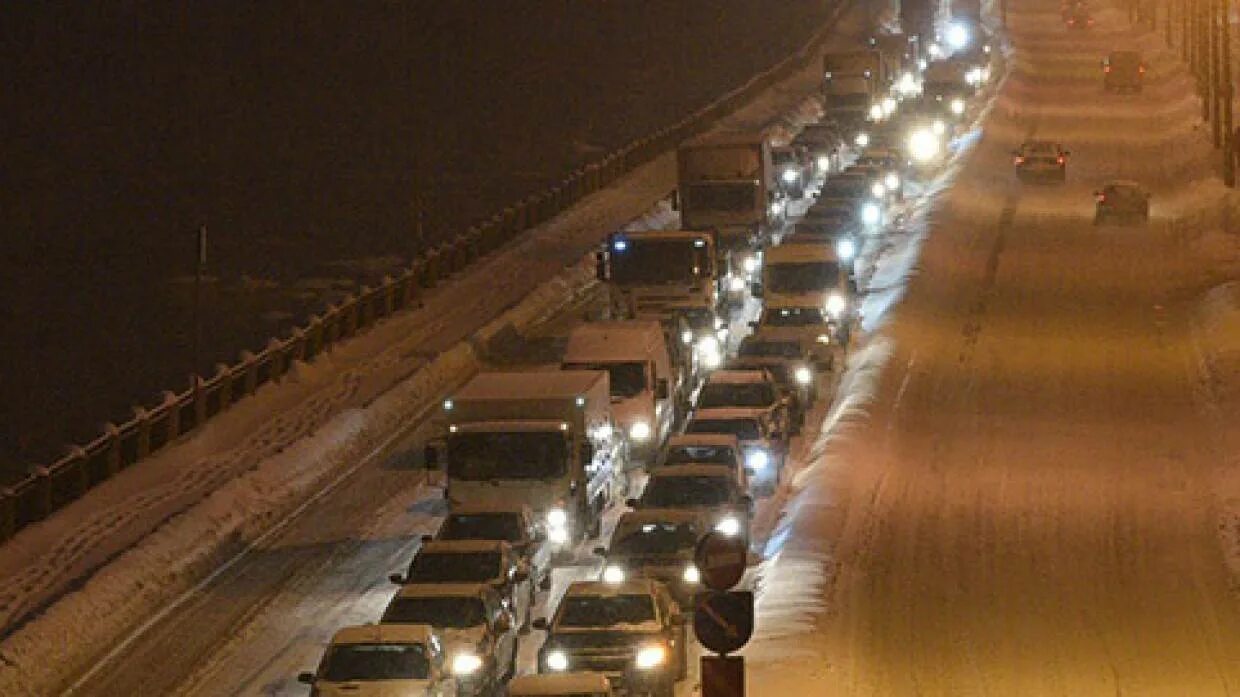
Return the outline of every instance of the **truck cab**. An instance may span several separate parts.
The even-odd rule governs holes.
[[[652,320],[623,320],[587,323],[574,328],[569,336],[561,366],[567,371],[605,371],[608,375],[610,407],[615,421],[627,442],[629,455],[644,460],[652,458],[673,428],[677,418],[678,395],[688,389],[688,381],[671,357],[665,332],[660,322]]]
[[[626,489],[623,440],[615,431],[609,375],[606,370],[568,370],[533,372],[481,372],[444,402],[444,416],[448,423],[442,449],[446,459],[447,481],[444,493],[450,504],[493,504],[517,502],[529,506],[539,518],[555,551],[565,552],[574,540],[598,535],[602,514]],[[439,447],[431,446],[427,454],[429,464],[437,464]]]
[[[764,256],[760,293],[768,307],[800,306],[814,306],[826,308],[829,304],[836,305],[841,301],[832,298],[846,299],[852,294],[849,281],[851,265],[841,262],[836,245],[808,241],[800,242],[790,241],[767,249]]]

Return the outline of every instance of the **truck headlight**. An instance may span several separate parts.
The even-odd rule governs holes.
[[[605,583],[612,584],[619,584],[624,582],[626,577],[624,569],[616,565],[609,565],[604,568],[602,579]]]
[[[816,338],[816,342],[820,344],[831,344],[830,334],[819,334]]]
[[[685,568],[682,574],[682,581],[688,584],[695,585],[701,581],[699,569],[695,565],[691,564]]]
[[[458,654],[453,658],[452,665],[452,670],[453,674],[459,677],[463,677],[470,676],[477,672],[482,666],[483,662],[481,658],[472,652],[467,652]]]
[[[870,142],[870,138],[869,134],[865,132],[861,132],[856,135],[854,141],[855,145],[860,148],[864,148],[868,146]]]
[[[924,163],[932,160],[938,156],[940,148],[939,138],[933,131],[922,129],[911,134],[908,143],[910,156],[916,161]]]
[[[830,167],[830,157],[826,155],[819,155],[816,162],[817,168],[820,172],[826,172]]]
[[[783,171],[782,176],[783,181],[788,184],[793,184],[799,179],[798,174],[793,170],[789,169]]]
[[[962,115],[965,110],[965,104],[964,100],[958,98],[952,100],[950,104],[950,108],[953,114],[958,115]]]
[[[852,259],[856,252],[856,247],[854,241],[848,238],[843,238],[838,241],[836,245],[836,251],[841,260],[848,261]]]
[[[740,522],[735,516],[728,516],[719,520],[715,526],[714,530],[726,536],[733,537],[739,534],[741,529]]]
[[[861,213],[862,222],[866,225],[873,226],[878,225],[881,221],[881,211],[878,205],[873,202],[867,202],[862,206]]]
[[[666,660],[667,656],[667,650],[664,646],[648,646],[639,650],[636,656],[636,664],[639,669],[648,670],[656,668],[663,664]]]
[[[562,545],[567,543],[569,539],[568,531],[566,527],[550,527],[547,532],[547,537],[548,541],[555,545]]]
[[[746,453],[745,458],[745,463],[747,467],[755,472],[765,469],[769,463],[769,454],[764,450],[752,450]]]
[[[747,256],[742,261],[742,267],[745,272],[749,274],[756,272],[759,266],[758,259],[754,256]]]
[[[722,362],[722,353],[719,340],[714,336],[707,335],[698,342],[697,347],[698,355],[708,369],[712,369],[717,368]]]
[[[881,121],[884,117],[884,112],[881,104],[872,104],[868,113],[871,120],[876,121]]]
[[[795,369],[794,374],[794,378],[797,383],[804,386],[808,386],[813,381],[813,373],[808,367],[800,366]]]
[[[889,173],[885,175],[883,182],[887,189],[893,191],[899,188],[901,184],[900,177],[894,173]]]
[[[746,285],[744,278],[736,275],[729,277],[729,289],[733,292],[740,292],[744,290]]]
[[[826,309],[829,315],[836,317],[840,316],[844,312],[847,307],[847,301],[840,293],[833,293],[827,297],[826,305]]]
[[[650,438],[651,434],[651,428],[649,423],[645,421],[637,421],[630,426],[629,433],[630,438],[636,441],[643,442]]]
[[[551,651],[546,654],[545,661],[546,667],[550,670],[556,672],[562,672],[567,670],[569,665],[568,658],[564,651],[556,649]]]
[[[562,528],[566,526],[568,521],[566,511],[561,508],[552,508],[547,513],[546,519],[548,527],[555,528]]]

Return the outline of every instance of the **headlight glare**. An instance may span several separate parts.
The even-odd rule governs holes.
[[[478,656],[472,653],[463,653],[455,655],[452,662],[452,671],[455,676],[467,676],[472,675],[478,671],[482,666],[482,659]]]
[[[624,569],[616,565],[607,565],[603,571],[602,578],[605,583],[612,584],[618,584],[623,583],[626,577]]]
[[[661,665],[666,661],[667,655],[667,651],[665,647],[661,646],[648,646],[639,650],[636,656],[636,664],[639,669],[649,670],[657,667]]]
[[[547,653],[545,660],[546,665],[549,670],[557,672],[562,672],[568,670],[568,658],[564,651],[556,649]]]
[[[630,438],[637,441],[644,441],[650,438],[651,434],[651,426],[645,421],[637,421],[630,426],[629,433]]]
[[[895,190],[899,188],[901,183],[900,178],[896,173],[887,173],[884,178],[884,184],[888,190]]]
[[[714,530],[722,534],[730,537],[738,535],[741,529],[740,522],[735,516],[728,516],[721,519],[716,525]]]
[[[827,298],[826,305],[826,310],[832,317],[837,317],[843,313],[847,307],[847,301],[840,293],[833,293]]]
[[[551,508],[547,514],[547,523],[549,527],[564,527],[567,523],[567,514],[565,510],[561,508]]]
[[[799,384],[805,386],[809,385],[813,379],[812,371],[808,367],[800,366],[794,372],[795,381]]]
[[[881,211],[878,205],[872,202],[868,202],[862,207],[861,214],[862,223],[872,226],[877,225],[881,222]]]
[[[694,565],[691,564],[687,566],[682,574],[682,580],[688,584],[697,584],[701,581],[699,569]]]
[[[769,454],[764,450],[759,449],[748,451],[745,456],[745,462],[747,467],[755,472],[762,470],[769,465]]]
[[[791,184],[796,182],[798,178],[798,174],[794,170],[788,169],[783,171],[782,178],[785,183]]]

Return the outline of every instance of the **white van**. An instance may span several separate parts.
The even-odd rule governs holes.
[[[628,439],[631,459],[651,460],[673,428],[676,418],[675,395],[682,391],[685,378],[678,364],[672,361],[663,327],[656,320],[625,320],[585,323],[570,332],[561,367],[566,370],[603,370],[608,371],[613,418]]]

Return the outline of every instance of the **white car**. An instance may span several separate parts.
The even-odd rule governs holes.
[[[698,519],[701,530],[714,530],[730,536],[738,536],[749,539],[753,500],[749,494],[747,480],[737,478],[735,470],[722,465],[687,465],[676,467],[658,469],[651,473],[641,496],[626,501],[630,507],[637,510],[660,509],[673,509],[693,513]]]
[[[788,433],[775,427],[766,416],[765,410],[737,408],[698,409],[686,427],[686,434],[727,434],[737,438],[745,455],[745,468],[750,478],[762,491],[771,492],[778,486],[788,449]]]
[[[696,402],[697,409],[711,409],[731,407],[760,410],[774,429],[781,431],[789,431],[791,426],[787,399],[771,374],[761,369],[730,369],[716,371],[709,376],[699,392]]]
[[[350,695],[357,697],[382,697],[395,694],[415,694],[430,697],[456,697],[457,686],[445,663],[444,647],[438,632],[428,625],[417,624],[387,625],[347,626],[335,633],[316,671],[300,673],[298,680],[312,687],[312,694],[321,696]]]
[[[536,521],[536,516],[528,505],[515,500],[510,502],[454,504],[435,536],[436,541],[495,540],[507,542],[515,553],[523,559],[529,568],[533,579],[544,591],[550,588],[552,551],[545,532]]]
[[[433,541],[427,536],[411,562],[406,574],[392,574],[389,579],[395,584],[470,583],[486,583],[498,592],[505,605],[520,622],[520,628],[527,631],[534,603],[535,589],[527,563],[507,542],[492,540]]]
[[[381,623],[387,625],[431,625],[442,635],[448,668],[457,681],[458,695],[467,696],[491,694],[515,674],[518,648],[517,631],[510,613],[495,590],[489,584],[411,584],[402,587],[393,598],[382,615]]]
[[[694,511],[669,508],[629,511],[622,515],[613,533],[609,546],[595,548],[595,554],[605,559],[601,579],[608,583],[619,583],[631,578],[650,578],[663,582],[683,607],[691,606],[697,593],[702,590],[699,571],[694,562],[695,550],[701,539],[710,530],[703,527],[701,517]]]

